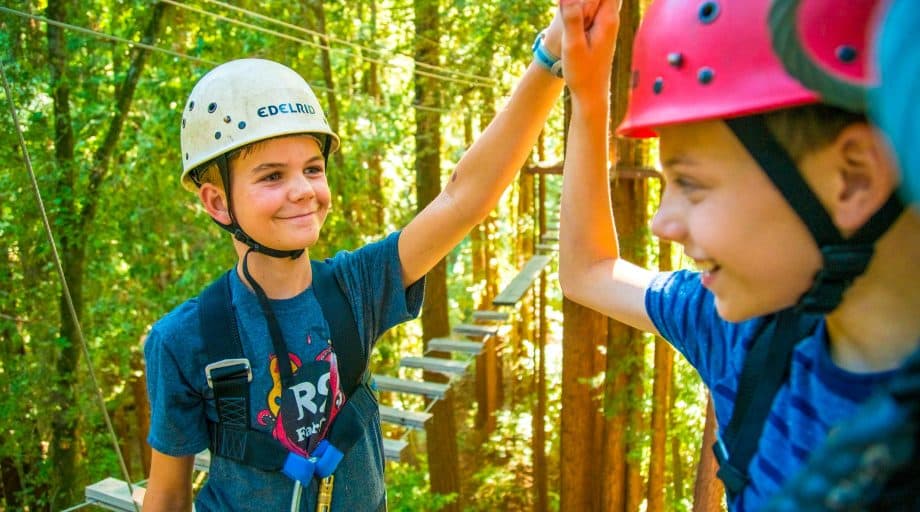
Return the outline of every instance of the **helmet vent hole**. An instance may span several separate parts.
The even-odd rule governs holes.
[[[661,77],[657,77],[653,85],[653,92],[656,94],[660,94],[663,89],[664,83],[664,79]]]
[[[675,68],[681,68],[683,64],[684,60],[682,53],[678,52],[672,52],[668,54],[667,58],[669,65]]]
[[[720,12],[719,5],[717,1],[706,1],[700,6],[698,14],[699,19],[702,23],[707,24],[711,23],[716,20]]]
[[[230,123],[231,121],[231,117],[229,116],[225,116],[223,119],[224,122],[226,123]]]
[[[241,129],[245,129],[246,125],[247,124],[243,121],[240,121],[238,124],[238,128]]]
[[[189,155],[187,152],[185,155],[185,159],[188,160],[189,160]]]
[[[217,131],[219,132],[215,132],[214,136],[216,140],[219,140],[221,137],[221,132]]]
[[[842,45],[837,47],[835,51],[837,59],[845,63],[851,63],[855,61],[857,57],[857,51],[854,47],[847,45]]]
[[[217,104],[212,102],[208,106],[208,111],[209,113],[213,113],[215,112],[217,108]]]
[[[186,120],[184,117],[182,120],[182,128],[185,128],[186,126]]]
[[[707,85],[713,81],[715,73],[713,69],[708,67],[704,67],[699,69],[698,74],[698,80],[702,85]]]
[[[194,101],[191,101],[190,100],[188,108],[190,112],[191,111],[194,109],[195,103]]]

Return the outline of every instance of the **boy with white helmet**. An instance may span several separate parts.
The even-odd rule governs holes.
[[[632,137],[659,136],[662,170],[667,183],[651,229],[657,236],[681,243],[702,272],[657,273],[620,260],[609,198],[607,145],[608,85],[617,25],[614,2],[603,3],[591,29],[584,31],[579,11],[564,1],[563,68],[572,96],[572,115],[565,167],[561,220],[560,281],[568,297],[638,328],[662,335],[693,364],[713,395],[720,439],[715,447],[731,510],[758,510],[805,461],[810,451],[825,438],[829,427],[850,417],[917,347],[920,333],[918,274],[920,221],[903,211],[895,195],[897,171],[884,156],[883,143],[861,114],[821,104],[821,98],[789,76],[773,52],[768,27],[769,0],[657,0],[648,8],[634,43],[632,89],[628,111],[617,132]],[[856,1],[841,9],[825,9],[820,31],[810,35],[811,51],[830,54],[830,65],[853,77],[864,71],[865,37],[852,20],[870,16],[874,1]]]
[[[232,234],[239,264],[199,296],[182,304],[154,325],[145,346],[152,417],[149,438],[153,454],[144,510],[189,510],[192,505],[192,466],[195,453],[210,447],[212,456],[209,478],[195,500],[197,510],[313,510],[331,505],[331,510],[368,511],[386,510],[381,437],[377,407],[367,381],[367,359],[376,339],[389,327],[417,316],[421,304],[424,275],[488,214],[527,157],[563,85],[550,70],[560,45],[561,27],[557,21],[535,44],[535,63],[528,68],[507,105],[464,156],[441,194],[402,230],[379,241],[322,262],[309,262],[307,251],[317,241],[332,198],[326,179],[328,155],[340,146],[308,84],[293,70],[274,62],[247,58],[216,67],[198,82],[185,105],[182,117],[182,184],[194,191],[213,220]]]

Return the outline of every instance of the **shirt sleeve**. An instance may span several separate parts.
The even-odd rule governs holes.
[[[662,336],[694,366],[707,386],[724,374],[730,359],[732,326],[719,317],[715,308],[713,295],[701,285],[699,272],[682,270],[669,273],[662,273],[655,277],[647,290],[645,300],[647,313]]]
[[[151,411],[151,418],[148,442],[151,447],[162,453],[173,456],[182,456],[194,454],[208,447],[208,436],[204,408],[204,399],[187,380],[185,371],[179,361],[188,361],[188,357],[183,358],[175,353],[174,348],[182,345],[171,342],[171,338],[155,325],[144,343],[147,385]]]
[[[382,240],[367,245],[353,252],[341,251],[332,260],[337,278],[344,284],[352,304],[361,337],[367,343],[372,346],[376,339],[388,329],[398,324],[415,318],[419,313],[422,303],[424,288],[424,277],[407,288],[403,287],[402,270],[398,252],[398,240],[401,232],[394,232]]]

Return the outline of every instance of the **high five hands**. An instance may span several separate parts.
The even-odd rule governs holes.
[[[573,95],[597,93],[608,94],[610,74],[619,24],[619,11],[622,0],[559,0],[560,11],[563,22],[562,53],[563,75]]]

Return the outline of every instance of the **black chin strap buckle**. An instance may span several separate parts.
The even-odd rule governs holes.
[[[840,304],[844,293],[853,281],[865,271],[874,253],[874,247],[869,243],[859,245],[829,245],[822,248],[823,264],[822,268],[816,275],[812,286],[799,301],[799,309],[806,313],[817,313],[821,314],[830,312]]]

